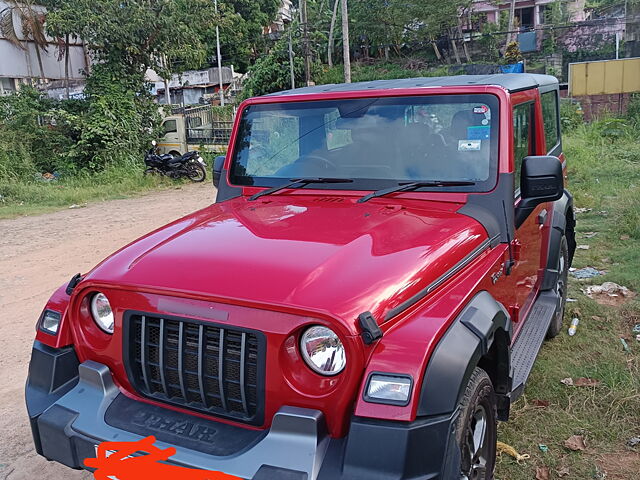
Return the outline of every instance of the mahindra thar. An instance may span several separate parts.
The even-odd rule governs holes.
[[[510,406],[521,394],[543,341],[558,334],[562,326],[568,271],[575,247],[572,197],[565,188],[566,171],[560,132],[557,79],[544,75],[506,74],[408,79],[308,87],[250,99],[240,106],[226,156],[216,159],[213,178],[218,188],[215,204],[173,222],[129,244],[85,274],[75,276],[52,295],[39,318],[25,393],[35,447],[43,457],[79,469],[103,441],[135,441],[153,435],[159,447],[176,447],[169,464],[223,472],[245,479],[493,479],[498,420],[508,420]]]

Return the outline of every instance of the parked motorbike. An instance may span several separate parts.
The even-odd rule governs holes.
[[[204,160],[197,151],[188,152],[180,156],[174,156],[170,154],[166,154],[160,155],[156,153],[156,141],[152,141],[152,147],[145,155],[144,161],[146,166],[145,174],[161,174],[173,178],[187,177],[194,182],[201,182],[205,180],[206,176],[206,164]]]

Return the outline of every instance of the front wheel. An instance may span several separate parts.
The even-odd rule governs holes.
[[[461,452],[460,480],[492,480],[496,457],[497,429],[496,398],[492,383],[486,372],[479,368],[475,368],[471,376],[460,405],[460,415],[456,424],[456,440]]]
[[[196,162],[190,162],[185,166],[187,176],[191,181],[196,182],[203,182],[206,177],[206,172],[203,166]]]

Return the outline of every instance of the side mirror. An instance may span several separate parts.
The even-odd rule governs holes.
[[[532,212],[536,206],[542,203],[555,201],[561,198],[564,192],[563,174],[561,161],[557,157],[551,156],[529,156],[524,158],[522,162],[520,183],[521,199],[515,213],[515,219],[516,227],[520,226],[524,221]]]
[[[213,184],[217,189],[220,181],[220,180],[225,159],[225,155],[215,157],[212,168],[213,172]]]

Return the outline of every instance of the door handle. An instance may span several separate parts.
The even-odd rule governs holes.
[[[546,222],[548,215],[548,213],[546,209],[544,209],[538,214],[537,219],[537,223],[540,225],[544,225]]]

